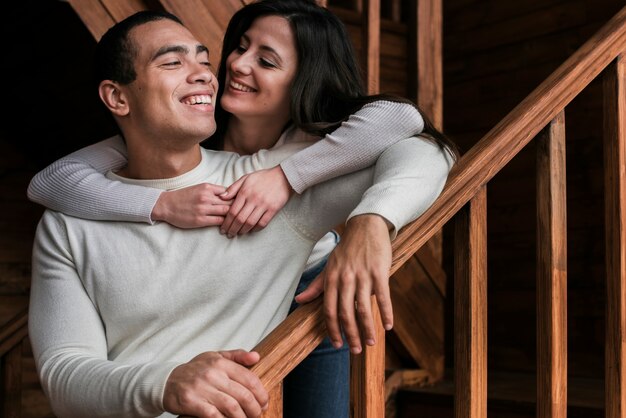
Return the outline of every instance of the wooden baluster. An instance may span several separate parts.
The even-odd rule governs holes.
[[[385,331],[382,325],[378,308],[373,296],[372,301],[374,319],[376,330],[376,344],[372,346],[363,345],[363,350],[361,354],[351,357],[351,406],[353,418],[383,418],[385,409],[385,388],[384,384],[385,358]],[[379,90],[380,60],[380,0],[362,0],[362,37],[363,41],[362,54],[365,71],[368,94],[376,94]]]
[[[411,39],[408,59],[409,73],[408,83],[409,97],[413,98],[420,108],[438,130],[443,130],[443,87],[442,64],[442,0],[421,0],[409,3],[411,19],[409,21],[410,35]],[[438,232],[427,244],[437,262],[441,265],[443,258],[443,240],[442,233]]]
[[[382,324],[378,307],[374,297],[372,297],[372,314],[375,318],[376,334],[376,344],[373,346],[367,346],[363,344],[363,350],[361,354],[351,356],[351,418],[384,418],[385,414],[385,331]]]
[[[413,28],[411,44],[415,46],[409,59],[409,74],[415,74],[415,77],[409,77],[410,96],[415,98],[417,104],[427,115],[437,129],[443,130],[443,90],[442,61],[442,0],[420,0],[415,3],[411,3],[413,8],[414,23],[409,26]]]
[[[567,251],[565,121],[564,112],[560,112],[537,140],[537,418],[565,418],[567,413]]]
[[[482,186],[474,197],[456,214],[455,231],[455,244],[454,321],[454,338],[455,418],[485,418],[487,414],[487,263],[487,246],[486,187]]]
[[[607,418],[626,418],[626,349],[625,345],[626,335],[626,171],[626,64],[622,54],[605,71],[604,86],[604,139],[605,202],[606,244],[605,248],[606,256],[607,282],[605,374],[605,405]]]
[[[362,54],[363,63],[365,71],[365,78],[368,94],[375,94],[379,92],[380,64],[380,0],[363,0],[362,23],[362,37],[363,41]]]

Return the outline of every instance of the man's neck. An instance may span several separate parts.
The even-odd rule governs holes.
[[[123,177],[138,179],[163,179],[177,177],[190,171],[196,167],[202,161],[200,145],[195,145],[186,149],[169,149],[165,147],[134,147],[127,142],[128,156],[128,165],[117,172],[117,174]]]

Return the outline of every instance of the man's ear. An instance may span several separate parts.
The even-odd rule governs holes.
[[[129,112],[128,102],[125,96],[124,89],[120,87],[118,83],[108,80],[103,80],[99,86],[99,96],[107,108],[115,115],[120,116],[126,116]]]

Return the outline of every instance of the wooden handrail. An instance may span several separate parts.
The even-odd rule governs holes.
[[[526,145],[622,52],[626,51],[626,7],[624,7],[596,33],[462,157],[452,171],[443,192],[431,207],[415,221],[401,230],[393,243],[393,259],[390,274],[395,273],[403,264],[468,202]],[[324,337],[326,332],[323,317],[321,299],[296,310],[255,348],[261,355],[262,359],[253,369],[259,376],[268,389],[284,378]]]

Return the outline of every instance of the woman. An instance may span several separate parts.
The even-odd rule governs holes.
[[[29,198],[68,214],[97,219],[165,221],[181,227],[220,225],[222,231],[232,237],[265,226],[287,200],[292,189],[299,192],[316,183],[372,164],[383,150],[392,143],[424,131],[429,139],[454,154],[454,146],[425,121],[415,107],[400,99],[386,96],[369,97],[364,94],[355,57],[343,24],[325,9],[305,0],[266,0],[246,6],[234,15],[226,32],[218,79],[222,87],[218,94],[216,117],[219,131],[207,141],[206,146],[247,154],[295,140],[304,135],[313,135],[324,139],[285,161],[278,167],[244,177],[226,190],[220,186],[204,185],[168,192],[109,182],[100,173],[123,166],[126,157],[110,153],[123,148],[122,144],[111,145],[111,140],[91,146],[57,162],[34,178],[29,188]],[[348,415],[348,347],[335,351],[327,340],[285,380],[285,416],[302,417],[339,417]],[[329,254],[337,242],[337,234],[330,233],[317,244],[298,288],[299,293],[323,269]],[[96,209],[78,205],[82,202],[99,202]],[[60,182],[47,192],[50,180]]]

